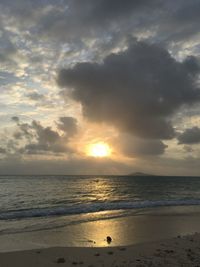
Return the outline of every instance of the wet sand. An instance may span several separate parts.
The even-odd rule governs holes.
[[[148,243],[131,246],[115,247],[93,248],[89,247],[85,248],[52,248],[32,250],[28,251],[8,252],[0,253],[0,267],[36,267],[77,266],[84,266],[91,267],[100,266],[113,267],[134,266],[138,267],[163,266],[174,266],[172,267],[180,266],[195,267],[200,266],[200,234],[196,234],[182,237],[180,236],[167,240]]]
[[[28,250],[40,248],[57,247],[106,247],[108,245],[105,239],[106,236],[112,236],[113,242],[108,246],[128,246],[137,244],[157,241],[171,238],[180,235],[188,235],[196,232],[200,232],[200,212],[199,207],[168,207],[164,208],[160,208],[136,211],[138,212],[132,216],[87,222],[49,230],[37,231],[14,234],[0,234],[0,252],[19,250]]]
[[[200,266],[200,235],[194,232],[200,233],[200,216],[199,207],[168,207],[149,210],[142,210],[131,216],[120,218],[116,218],[105,220],[85,222],[77,225],[72,225],[61,228],[43,231],[29,232],[25,233],[0,235],[0,267],[24,267],[79,266],[95,267],[96,266],[109,267],[138,266],[136,267],[153,266],[179,266],[196,267]],[[105,241],[108,235],[112,237],[112,241],[110,245]]]

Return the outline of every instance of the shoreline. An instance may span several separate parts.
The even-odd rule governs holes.
[[[180,236],[169,239],[162,240],[154,242],[132,245],[133,246],[101,247],[86,248],[74,247],[55,247],[43,249],[28,250],[24,251],[0,253],[0,265],[3,267],[25,267],[27,266],[32,267],[39,266],[37,267],[70,266],[89,266],[87,267],[104,266],[120,267],[127,266],[136,266],[140,267],[151,266],[199,266],[200,262],[200,233],[196,233],[192,235]]]
[[[192,206],[190,207],[171,207],[143,210],[139,213],[130,216],[113,218],[102,220],[89,221],[48,230],[34,231],[20,233],[0,234],[0,252],[18,251],[56,247],[107,247],[106,236],[112,236],[112,242],[109,247],[128,246],[135,245],[143,243],[156,242],[160,240],[166,240],[179,235],[189,235],[199,231],[200,234],[200,207]],[[17,223],[22,224],[25,222],[21,220]],[[67,220],[67,217],[63,217],[62,220]],[[95,216],[93,213],[89,216]],[[55,218],[53,219],[57,220],[60,218]]]

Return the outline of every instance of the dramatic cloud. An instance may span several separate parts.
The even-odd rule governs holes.
[[[71,94],[74,99],[81,102],[84,115],[92,121],[103,121],[113,125],[124,131],[146,138],[167,139],[173,138],[175,134],[170,118],[178,108],[185,104],[190,105],[200,100],[200,92],[195,83],[199,69],[197,61],[194,57],[187,58],[184,62],[177,62],[168,52],[159,46],[135,41],[130,45],[128,49],[117,54],[112,54],[105,58],[102,64],[88,62],[76,64],[72,69],[63,69],[59,72],[58,83],[61,87],[65,87],[72,88]]]
[[[146,0],[124,0],[123,2],[119,0],[100,0],[96,1],[90,0],[83,1],[79,0],[71,0],[69,1],[68,2],[70,11],[74,14],[79,14],[79,20],[85,18],[84,22],[85,21],[89,21],[88,22],[91,26],[106,22],[115,20],[123,18],[125,18],[135,12],[136,12],[142,8],[146,9],[150,7],[151,8],[156,7],[154,6],[160,5],[158,4],[162,2],[159,0],[154,0],[150,1]],[[80,19],[80,15],[82,15],[82,16]]]
[[[160,155],[164,154],[165,150],[168,147],[162,141],[158,140],[149,140],[151,139],[145,140],[146,139],[137,138],[127,134],[123,134],[114,141],[114,147],[118,147],[119,150],[126,156],[131,158],[135,158],[149,156],[153,156]]]
[[[97,0],[99,1],[87,0],[83,1],[79,0],[68,0],[64,1],[59,1],[56,6],[52,4],[48,8],[44,9],[41,5],[41,11],[39,11],[37,17],[39,22],[38,33],[41,36],[48,38],[52,38],[55,40],[66,41],[68,42],[81,40],[85,38],[90,38],[99,37],[106,34],[110,30],[109,34],[120,31],[125,28],[129,27],[127,22],[133,21],[133,24],[138,26],[139,14],[144,13],[143,16],[148,12],[154,11],[157,6],[160,6],[161,0],[155,0],[150,1],[144,0],[133,0],[135,1],[127,0],[123,1],[115,0]],[[34,19],[33,13],[31,18]],[[144,24],[147,24],[146,20]]]
[[[168,147],[164,143],[159,140],[137,140],[137,142],[133,143],[131,148],[130,144],[129,146],[128,146],[126,151],[129,151],[129,155],[141,156],[150,155],[159,155],[164,154],[165,150]]]
[[[0,62],[1,66],[0,77],[0,161],[2,173],[11,170],[11,163],[16,164],[15,169],[27,174],[27,167],[33,172],[43,170],[48,173],[48,168],[59,172],[61,167],[64,173],[82,172],[94,167],[91,173],[99,173],[110,169],[121,169],[125,174],[134,170],[154,173],[154,169],[161,173],[190,173],[199,174],[199,162],[200,154],[199,145],[193,146],[199,142],[200,108],[199,70],[200,54],[200,38],[199,27],[200,0],[194,0],[150,0],[13,0],[0,0]],[[98,159],[89,162],[85,153],[88,144],[97,141],[108,142],[113,152],[105,161],[97,164]],[[118,160],[124,163],[130,162],[130,169],[119,164]],[[22,160],[20,170],[16,161],[18,157]],[[186,154],[192,156],[195,160],[188,158],[182,161]],[[58,85],[55,78],[57,70],[61,70],[58,76]],[[58,164],[61,158],[63,164]],[[117,162],[113,163],[114,158]]]
[[[200,31],[198,30],[199,18],[198,13],[200,6],[198,0],[187,1],[181,0],[175,2],[171,0],[167,1],[161,0],[124,0],[123,2],[119,0],[97,0],[99,1],[87,0],[83,1],[79,0],[57,0],[56,2],[51,0],[46,1],[20,0],[14,1],[1,1],[0,7],[10,19],[6,23],[3,16],[3,25],[8,23],[10,29],[28,34],[31,33],[31,38],[38,37],[43,38],[48,41],[71,43],[75,47],[82,47],[87,38],[104,38],[105,43],[110,39],[114,38],[115,34],[119,35],[115,41],[120,38],[124,38],[127,34],[139,36],[153,36],[159,40],[171,42],[176,41],[183,40],[196,34]]]
[[[191,37],[194,35],[199,34],[199,27],[200,19],[199,15],[200,9],[200,3],[198,0],[194,0],[190,1],[179,0],[177,4],[174,5],[174,10],[168,21],[169,22],[165,21],[165,25],[169,24],[168,25],[168,30],[170,30],[170,26],[173,27],[173,31],[171,31],[171,39],[176,40],[183,40]]]
[[[72,136],[77,133],[77,120],[75,118],[71,117],[62,117],[59,119],[60,121],[61,122],[57,123],[58,128],[67,134],[68,138],[70,136]]]
[[[59,118],[62,124],[58,124],[60,129],[61,125],[65,128],[61,129],[65,134],[61,135],[50,127],[46,127],[42,126],[39,122],[33,120],[31,124],[25,123],[21,123],[18,117],[13,117],[12,120],[16,122],[19,129],[14,133],[13,137],[17,140],[26,140],[25,145],[22,145],[17,151],[21,153],[34,154],[39,154],[51,152],[56,153],[72,153],[73,151],[68,145],[69,138],[74,135],[77,130],[77,125],[75,119],[70,117],[65,117]],[[63,124],[63,120],[64,122],[66,124]],[[68,120],[68,125],[67,123]]]
[[[138,34],[146,32],[144,31],[155,33],[157,39],[177,40],[184,39],[198,33],[199,15],[200,4],[198,0],[185,1],[185,0],[170,1],[158,0],[126,0],[122,1],[118,0],[87,0],[83,1],[79,0],[57,0],[56,2],[51,0],[45,1],[31,0],[23,1],[25,0],[7,1],[2,0],[0,4],[1,9],[9,18],[8,23],[11,28],[17,28],[24,32],[27,30],[31,32],[31,34],[47,38],[52,38],[56,41],[77,42],[85,38],[90,37],[112,36],[113,33]],[[3,15],[2,19],[4,23]]]
[[[200,143],[200,128],[196,127],[192,127],[194,128],[189,128],[184,131],[183,133],[178,136],[179,145],[180,144],[188,144],[193,145],[191,144],[196,144]]]

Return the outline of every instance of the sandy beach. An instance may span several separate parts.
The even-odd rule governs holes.
[[[179,266],[195,267],[200,266],[200,231],[198,207],[183,207],[171,208],[149,210],[135,216],[83,223],[62,228],[49,230],[14,234],[0,235],[0,267],[23,267],[80,266],[94,267],[97,266],[113,267],[134,266],[141,267],[148,266],[170,266],[174,267]],[[110,245],[106,241],[106,235],[112,236],[112,241]]]
[[[196,188],[197,179],[191,184],[189,178],[185,181],[178,178],[176,182],[171,178],[163,182],[162,177],[153,182],[146,177],[142,183],[140,179],[133,181],[128,178],[105,178],[98,182],[92,178],[87,180],[89,193],[92,179],[93,185],[99,193],[101,200],[110,193],[113,187],[115,191],[112,201],[89,203],[78,205],[78,201],[82,203],[85,193],[70,206],[66,206],[71,197],[77,198],[77,192],[72,190],[73,194],[66,198],[66,190],[70,183],[68,178],[61,179],[56,177],[52,185],[52,178],[36,178],[39,179],[25,178],[18,182],[25,193],[30,181],[39,187],[41,179],[47,189],[52,186],[50,199],[48,189],[45,197],[39,196],[41,203],[52,203],[49,208],[38,208],[36,195],[33,199],[28,196],[33,191],[31,186],[26,202],[29,208],[25,210],[20,210],[20,203],[24,201],[24,197],[19,197],[16,211],[14,198],[7,211],[3,210],[10,198],[6,196],[2,205],[0,229],[0,267],[23,267],[84,266],[91,267],[99,266],[104,267],[143,266],[188,266],[200,266],[200,204],[198,198],[200,192]],[[6,179],[1,180],[5,190],[10,186],[11,190],[15,180]],[[87,181],[80,178],[77,182],[71,181],[71,186],[77,187],[78,181],[80,190]],[[66,185],[65,190],[55,194],[54,189],[58,183]],[[175,195],[178,200],[166,201],[170,191],[171,197]],[[182,193],[174,191],[180,183],[183,188]],[[124,185],[125,193],[119,191],[119,182]],[[55,207],[54,203],[61,200],[63,206]],[[137,191],[144,201],[136,201]],[[112,241],[109,245],[106,240],[107,235],[112,237]],[[188,184],[193,188],[188,194]],[[127,202],[126,198],[129,191],[128,197],[133,200]],[[189,200],[184,200],[185,196],[189,194]],[[102,195],[102,188],[107,191]],[[98,211],[99,207],[106,210]],[[129,189],[131,181],[133,186]],[[149,201],[144,199],[154,199]],[[136,187],[140,188],[134,191]],[[58,210],[62,212],[57,214]]]
[[[94,267],[98,266],[105,267],[113,266],[111,267],[135,266],[139,267],[162,266],[169,266],[173,267],[180,266],[195,267],[200,266],[200,240],[199,211],[199,207],[166,207],[166,208],[143,211],[139,214],[132,216],[99,221],[87,222],[62,228],[49,230],[14,234],[0,235],[0,267],[26,267],[81,266]],[[112,236],[112,241],[109,245],[106,241],[106,235]]]
[[[200,234],[197,234],[185,236],[178,236],[174,238],[161,241],[154,242],[135,245],[134,246],[90,248],[74,248],[70,247],[62,248],[52,248],[32,250],[13,252],[8,252],[0,253],[0,267],[33,267],[74,266],[85,266],[90,267],[101,266],[110,266],[114,267],[133,266],[141,267],[146,266],[174,266],[172,267],[180,266],[195,267],[200,266]]]

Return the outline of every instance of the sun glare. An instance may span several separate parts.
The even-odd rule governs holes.
[[[97,157],[107,157],[111,154],[111,150],[109,146],[108,145],[108,144],[101,142],[99,143],[91,144],[89,147],[88,151],[88,155],[90,156]]]

